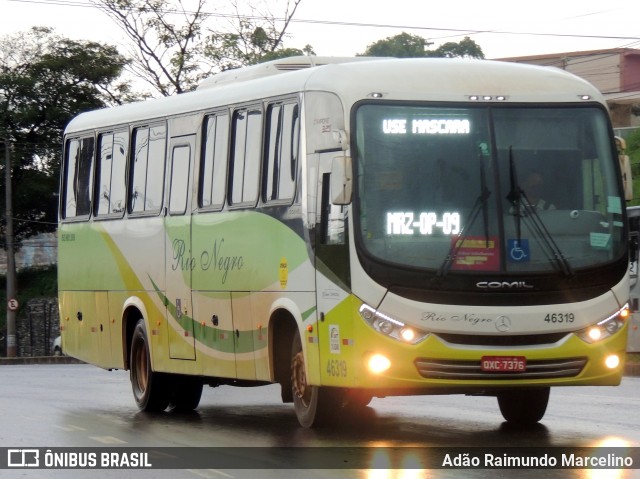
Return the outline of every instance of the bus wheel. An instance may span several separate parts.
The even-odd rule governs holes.
[[[365,407],[370,403],[373,398],[373,395],[365,390],[357,389],[349,389],[346,391],[345,402],[345,406],[352,409],[361,409]]]
[[[197,377],[183,376],[174,376],[171,382],[172,393],[169,407],[174,411],[183,412],[191,411],[197,408],[200,401],[203,389],[203,383],[201,379]]]
[[[542,419],[546,411],[550,393],[550,387],[535,389],[524,389],[501,392],[497,396],[499,408],[504,418],[507,422],[519,425],[531,425],[536,423]]]
[[[308,428],[319,426],[326,423],[330,416],[330,413],[337,413],[341,405],[341,401],[338,401],[338,389],[308,385],[300,335],[297,330],[292,341],[291,380],[291,385],[295,412],[301,426]]]
[[[134,397],[139,409],[146,412],[162,411],[166,409],[169,403],[170,397],[166,376],[152,371],[150,356],[149,347],[144,320],[140,319],[137,323],[132,338],[130,360],[130,378]]]

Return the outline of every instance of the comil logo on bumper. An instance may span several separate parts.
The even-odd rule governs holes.
[[[535,287],[524,281],[482,281],[475,284],[479,289],[532,289]]]

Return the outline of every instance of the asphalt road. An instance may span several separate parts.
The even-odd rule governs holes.
[[[236,467],[208,467],[137,471],[107,470],[0,470],[0,478],[190,478],[242,478],[353,477],[369,479],[534,477],[613,479],[640,478],[640,469],[614,470],[551,469],[539,470],[514,470],[468,469],[387,469],[396,456],[384,457],[399,447],[414,448],[419,451],[480,447],[509,450],[514,447],[567,447],[640,446],[640,378],[626,377],[620,387],[557,388],[552,390],[549,407],[541,424],[524,431],[508,427],[500,414],[495,398],[455,396],[400,397],[376,399],[360,414],[317,431],[299,428],[291,405],[281,403],[277,386],[250,388],[205,388],[201,404],[195,412],[186,414],[168,412],[152,415],[139,412],[132,398],[127,371],[105,371],[89,365],[69,365],[26,365],[0,366],[0,447],[10,448],[111,447],[156,448],[176,447],[239,448],[249,447],[262,449],[246,449],[252,457],[239,455]],[[337,447],[358,468],[353,469],[292,469],[287,447]],[[355,456],[373,447],[381,448],[381,455],[368,457],[365,464]],[[279,452],[260,462],[260,454],[271,449]],[[245,469],[251,460],[258,460],[259,469]]]

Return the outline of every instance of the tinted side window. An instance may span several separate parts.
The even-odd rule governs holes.
[[[91,211],[91,203],[93,182],[92,179],[95,143],[94,137],[78,138],[67,142],[65,154],[65,171],[63,192],[64,196],[63,213],[63,218],[72,218],[76,217],[89,216]]]
[[[271,105],[268,110],[267,117],[268,122],[265,152],[265,164],[263,184],[264,202],[291,200],[294,198],[299,145],[299,112],[298,105],[294,103]]]
[[[262,140],[262,113],[258,108],[234,112],[233,121],[233,134],[231,160],[230,199],[232,205],[256,203],[259,187],[260,164]]]
[[[98,140],[99,159],[97,165],[95,195],[96,193],[96,216],[113,215],[121,215],[125,208],[125,196],[126,154],[128,147],[128,132],[120,130],[120,132],[101,134]]]
[[[129,211],[135,213],[146,212],[150,213],[160,211],[163,198],[166,140],[166,128],[163,124],[153,126],[134,129],[132,142],[133,146],[131,169],[131,189],[129,203]]]
[[[227,113],[206,117],[204,125],[204,143],[201,167],[199,199],[199,206],[203,208],[221,208],[224,203],[226,191],[226,183],[228,148],[229,120]]]
[[[126,200],[126,177],[127,153],[129,150],[129,131],[123,131],[114,133],[112,174],[111,179],[110,205],[111,213],[116,214],[123,214],[125,210]]]

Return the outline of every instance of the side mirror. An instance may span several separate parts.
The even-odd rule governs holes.
[[[331,199],[331,203],[335,205],[346,205],[350,203],[352,198],[353,180],[352,161],[351,157],[345,156],[340,157],[335,157],[332,162],[330,187]]]

